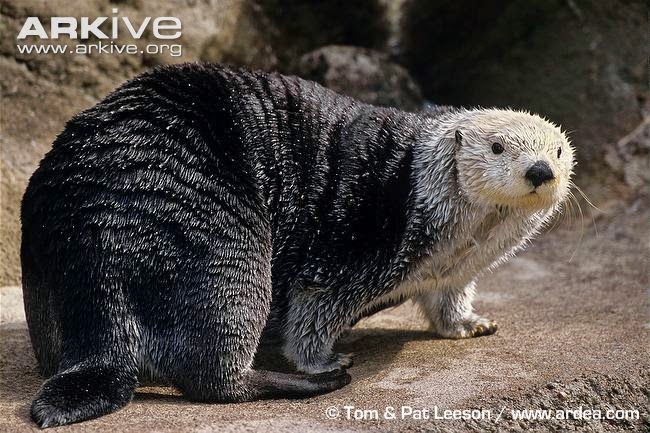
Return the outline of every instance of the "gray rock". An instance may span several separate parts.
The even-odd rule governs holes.
[[[357,0],[353,1],[343,0],[315,1],[311,0],[246,0],[255,2],[263,13],[266,21],[260,25],[265,25],[264,34],[270,40],[278,58],[279,70],[284,72],[294,69],[299,58],[306,53],[327,45],[350,45],[381,50],[385,48],[389,34],[389,27],[386,4],[380,0]]]
[[[390,61],[386,54],[370,49],[348,46],[332,45],[323,47],[302,56],[298,64],[296,73],[305,78],[313,80],[340,93],[355,97],[365,102],[379,105],[396,107],[408,110],[419,110],[423,103],[421,91],[406,69],[399,65]]]
[[[342,0],[336,0],[325,2],[315,2],[308,0],[293,0],[289,2],[278,0],[219,0],[215,5],[218,10],[215,16],[215,32],[202,43],[200,56],[201,60],[270,71],[288,72],[294,69],[301,55],[323,46],[333,44],[347,44],[378,49],[385,48],[389,32],[387,6],[380,0],[360,0],[353,2]]]
[[[627,184],[636,189],[647,192],[647,187],[650,180],[649,160],[650,152],[650,116],[646,116],[634,130],[619,140],[618,142],[607,149],[606,161],[614,171],[621,175]]]
[[[269,71],[278,67],[278,60],[273,45],[273,38],[269,36],[275,34],[273,23],[269,20],[264,12],[258,4],[252,1],[236,0],[226,0],[227,6],[223,6],[221,2],[214,33],[205,40],[201,48],[200,59],[204,61],[246,67],[250,69],[259,69]]]

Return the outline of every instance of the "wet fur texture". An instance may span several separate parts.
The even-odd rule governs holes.
[[[43,374],[49,377],[32,405],[32,418],[43,428],[97,417],[128,404],[142,375],[174,384],[189,398],[198,401],[233,402],[276,397],[302,397],[333,390],[349,383],[349,357],[332,351],[336,338],[363,316],[411,298],[418,302],[438,335],[454,338],[491,334],[497,325],[472,313],[471,302],[477,277],[521,249],[559,207],[568,186],[572,161],[570,146],[559,130],[536,116],[501,110],[470,110],[442,107],[421,115],[363,104],[296,77],[232,70],[214,65],[182,65],[155,69],[123,85],[100,103],[70,120],[32,177],[24,197],[22,259],[25,306],[34,351]],[[557,163],[558,181],[540,188],[533,197],[500,199],[498,181],[531,192],[521,172],[535,158],[551,159],[558,145],[565,146],[565,162]],[[258,346],[275,344],[302,374],[286,374],[252,369]],[[490,170],[490,143],[500,134],[510,151],[509,178]],[[526,133],[536,140],[526,144]]]

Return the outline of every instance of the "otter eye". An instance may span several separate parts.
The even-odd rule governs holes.
[[[504,149],[503,145],[497,142],[496,142],[492,144],[492,150],[494,154],[501,154],[504,150]]]
[[[562,147],[558,148],[557,153],[557,158],[560,158],[562,152],[562,148],[560,148]]]

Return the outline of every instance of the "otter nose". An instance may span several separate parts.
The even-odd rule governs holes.
[[[538,187],[544,183],[554,179],[554,175],[550,167],[547,162],[541,160],[534,163],[528,170],[525,175],[526,179],[530,180],[534,186],[534,187]]]

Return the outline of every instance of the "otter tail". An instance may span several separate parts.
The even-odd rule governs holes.
[[[105,365],[83,366],[77,365],[51,377],[45,382],[31,406],[31,418],[42,428],[53,427],[88,420],[118,410],[127,404],[132,398],[135,389],[138,383],[136,374],[128,372],[122,369]]]

